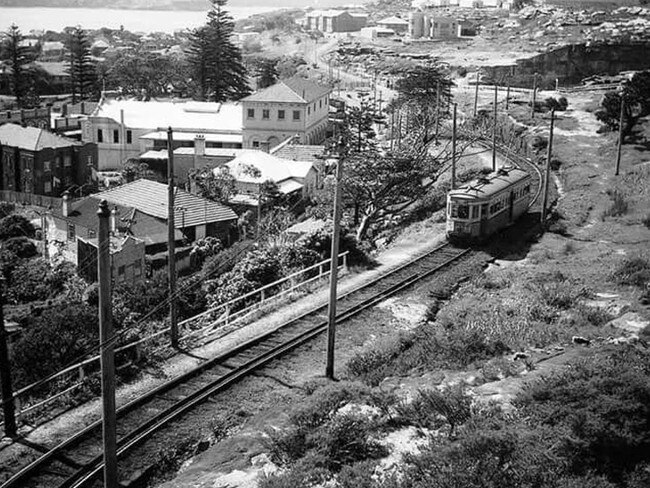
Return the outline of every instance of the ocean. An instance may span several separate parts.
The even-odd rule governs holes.
[[[118,29],[122,26],[127,30],[134,32],[165,32],[172,33],[177,30],[197,27],[206,21],[206,12],[196,11],[129,10],[107,9],[61,8],[44,8],[40,7],[28,8],[0,7],[0,31],[6,31],[9,26],[14,23],[20,28],[23,34],[27,34],[32,30],[44,30],[61,31],[67,26],[80,26],[87,29],[97,29],[103,27]],[[230,7],[226,8],[234,19],[244,18],[258,13],[268,12],[282,8],[281,1],[274,6]]]

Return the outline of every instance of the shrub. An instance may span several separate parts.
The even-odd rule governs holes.
[[[639,256],[637,257],[627,258],[620,263],[612,274],[612,278],[620,285],[628,285],[642,288],[650,282],[650,262],[645,258]]]
[[[24,259],[30,258],[36,256],[38,252],[33,242],[26,237],[13,237],[6,240],[3,245],[3,250],[13,253],[17,258]]]
[[[0,219],[4,218],[12,214],[15,210],[15,204],[7,202],[0,202]]]
[[[18,262],[12,272],[9,280],[7,292],[7,299],[9,303],[17,304],[40,300],[45,300],[54,296],[58,290],[51,286],[58,284],[58,280],[51,281],[52,271],[49,262],[41,258],[35,258],[27,260],[22,260]]]
[[[221,274],[231,271],[238,262],[253,246],[253,241],[238,241],[230,247],[212,256],[206,258],[201,271],[201,275],[204,280],[214,278]]]
[[[193,269],[200,269],[207,258],[217,254],[223,250],[223,244],[217,237],[207,237],[196,241],[190,253],[190,261]]]
[[[565,111],[568,107],[568,101],[565,96],[558,99],[552,98],[554,97],[550,97],[545,99],[545,104],[549,111],[550,110],[561,111]]]
[[[428,389],[420,390],[415,398],[409,403],[398,406],[397,411],[401,422],[421,428],[432,429],[439,429],[444,426],[448,427],[448,433],[450,437],[454,435],[456,427],[466,422],[470,417],[472,400],[461,385],[448,386],[440,390],[434,389]]]
[[[168,292],[168,283],[167,272],[163,270],[154,271],[151,278],[132,282],[125,282],[117,285],[114,290],[112,299],[113,307],[113,316],[118,327],[130,327],[137,323],[145,317],[149,320],[158,320],[167,316],[169,309],[167,304]]]
[[[617,190],[612,190],[614,191],[608,193],[612,201],[609,207],[602,213],[602,217],[603,221],[606,217],[615,217],[623,215],[627,213],[629,208],[629,204],[622,193]]]
[[[13,237],[28,237],[33,238],[35,233],[34,227],[29,220],[23,216],[15,214],[0,219],[0,239],[5,239]]]

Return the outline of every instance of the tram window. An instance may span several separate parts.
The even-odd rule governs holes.
[[[465,219],[469,218],[469,206],[467,205],[459,205],[458,208],[458,218],[463,219]]]
[[[487,217],[488,213],[488,204],[483,204],[481,207],[481,213],[482,217]]]
[[[478,218],[479,216],[479,206],[477,205],[475,205],[471,207],[471,218],[474,219]]]

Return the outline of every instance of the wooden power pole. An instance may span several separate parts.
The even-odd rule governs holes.
[[[114,333],[112,319],[111,287],[110,239],[109,218],[111,213],[106,200],[101,200],[98,212],[99,221],[98,244],[99,311],[100,343],[100,358],[102,382],[103,422],[104,476],[104,488],[118,488],[116,441],[115,369],[114,358]]]
[[[508,111],[509,109],[510,88],[510,77],[508,77],[507,80],[506,100],[505,105],[505,110]]]
[[[478,100],[479,86],[479,72],[477,72],[476,75],[476,83],[475,92],[474,103],[473,116],[476,117],[477,115]]]
[[[453,103],[453,113],[452,136],[452,151],[451,174],[451,190],[455,189],[456,177],[456,151],[457,129],[457,103]]]
[[[497,109],[498,99],[498,87],[495,83],[494,88],[494,103],[493,122],[492,145],[493,146],[492,151],[492,171],[496,171],[496,156],[497,150],[496,146],[497,136],[497,117],[498,113]]]
[[[531,114],[531,118],[535,118],[536,93],[537,91],[537,74],[536,72],[533,76],[533,88],[532,93]]]
[[[169,293],[170,321],[170,332],[171,344],[173,348],[178,348],[179,343],[178,330],[176,307],[176,277],[175,242],[175,236],[174,187],[173,132],[170,126],[167,131],[168,155],[168,271]]]
[[[621,105],[619,123],[619,131],[617,147],[617,155],[615,169],[615,175],[617,176],[619,175],[621,158],[622,154],[623,137],[624,112],[625,108],[625,102],[622,92],[621,95]]]
[[[10,361],[9,357],[3,309],[4,303],[4,279],[0,279],[0,385],[2,397],[2,407],[4,422],[4,432],[7,437],[14,438],[17,436],[17,428],[15,416],[15,405],[13,395]]]
[[[551,114],[550,131],[547,152],[546,166],[545,168],[544,185],[542,198],[541,221],[542,225],[544,225],[546,221],[547,211],[548,194],[550,177],[551,160],[552,154],[553,138],[555,114],[555,110],[551,109]]]
[[[335,343],[337,303],[338,256],[339,252],[340,221],[343,166],[345,154],[345,141],[341,137],[338,143],[338,157],[336,173],[336,183],[334,200],[333,231],[332,235],[330,269],[330,287],[328,313],[327,359],[325,376],[329,379],[334,379],[334,365]]]
[[[435,131],[435,144],[438,144],[439,133],[439,129],[440,123],[439,124],[440,114],[440,106],[441,92],[440,81],[437,81],[436,92],[436,108]]]

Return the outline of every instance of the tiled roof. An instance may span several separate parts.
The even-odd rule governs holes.
[[[408,21],[404,19],[395,16],[391,16],[391,17],[386,18],[377,22],[377,24],[399,25],[408,25]]]
[[[321,85],[296,76],[289,79],[281,81],[271,86],[242,99],[244,101],[267,102],[300,103],[309,103],[331,92],[331,88],[326,86]]]
[[[62,62],[51,62],[37,61],[33,64],[42,69],[48,74],[52,76],[65,77],[69,77],[68,67],[66,63]]]
[[[124,110],[124,122],[127,127],[154,130],[170,126],[174,129],[186,132],[207,132],[233,134],[240,134],[242,129],[242,106],[238,103],[191,102],[118,100],[105,99],[89,117],[109,118],[119,123],[121,116],[121,111]]]
[[[237,157],[226,164],[233,176],[240,182],[259,183],[269,180],[279,183],[291,178],[304,178],[313,167],[312,163],[304,161],[291,161],[271,155],[262,151],[249,150],[243,152]],[[247,173],[246,169],[251,166],[259,170],[260,174],[257,178]],[[218,168],[213,171],[221,171]]]
[[[82,145],[79,142],[58,136],[42,129],[31,127],[24,127],[14,124],[8,123],[0,126],[0,144],[19,148],[32,151],[39,151],[46,148],[59,148]]]
[[[168,200],[167,185],[145,179],[141,179],[95,195],[96,198],[105,199],[110,203],[134,208],[144,213],[166,221],[168,213],[167,198]],[[189,193],[177,188],[175,194],[175,207],[184,209],[184,211],[176,210],[175,215],[175,227],[180,228],[184,226],[188,227],[210,223],[227,221],[236,219],[237,215],[229,208],[221,204]]]
[[[322,156],[324,153],[324,146],[318,145],[292,145],[288,144],[281,146],[275,146],[279,148],[274,151],[272,149],[271,153],[276,156],[283,159],[295,161],[308,161],[313,163],[322,162]]]

